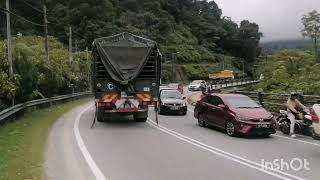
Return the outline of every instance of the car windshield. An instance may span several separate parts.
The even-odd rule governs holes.
[[[260,108],[260,107],[256,102],[251,99],[247,97],[229,97],[225,100],[227,100],[227,103],[230,107],[235,108]]]
[[[180,92],[178,91],[162,91],[160,97],[162,99],[167,98],[182,99],[182,96]]]
[[[198,84],[199,84],[203,81],[197,80],[190,83],[193,85]]]

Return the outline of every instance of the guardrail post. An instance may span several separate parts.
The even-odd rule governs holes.
[[[260,91],[258,93],[258,100],[261,106],[264,106],[263,101],[263,93],[264,92]]]
[[[298,99],[303,105],[305,103],[304,100],[303,92],[302,91],[298,91]]]

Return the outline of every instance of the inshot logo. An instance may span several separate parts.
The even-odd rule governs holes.
[[[288,161],[284,159],[275,159],[271,162],[264,159],[261,160],[261,168],[264,170],[271,170],[269,169],[284,171],[289,171],[291,170],[296,171],[300,171],[304,170],[311,171],[310,164],[307,159],[294,158],[289,161]]]

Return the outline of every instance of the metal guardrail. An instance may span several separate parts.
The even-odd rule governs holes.
[[[257,83],[260,81],[258,80],[250,80],[248,81],[240,81],[236,82],[236,81],[224,83],[222,84],[211,84],[211,89],[215,90],[220,89],[235,87],[251,84]],[[194,94],[190,96],[187,100],[188,103],[193,106],[197,103],[195,102],[190,98],[196,94]]]
[[[6,119],[23,110],[28,108],[33,107],[40,105],[47,104],[55,102],[73,98],[89,95],[92,93],[88,91],[89,92],[73,93],[75,94],[57,96],[48,98],[34,100],[19,104],[16,105],[6,109],[0,112],[0,122]]]
[[[259,80],[251,80],[247,81],[236,81],[228,82],[224,83],[212,84],[211,85],[213,89],[219,89],[228,88],[241,86],[251,84],[259,83],[261,81]]]
[[[272,112],[277,113],[279,109],[285,109],[286,107],[286,103],[290,95],[288,94],[272,93],[258,92],[238,91],[234,91],[237,93],[246,95],[254,99],[260,104],[265,107]],[[314,104],[320,104],[320,96],[314,95],[305,95],[301,94],[300,96],[299,94],[299,100],[304,104],[307,106],[311,106]]]

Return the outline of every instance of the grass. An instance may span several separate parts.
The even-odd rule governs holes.
[[[17,121],[0,126],[0,180],[36,180],[45,179],[44,164],[44,152],[47,140],[47,138],[54,123],[61,115],[69,111],[74,107],[89,101],[89,98],[86,98],[59,105],[55,105],[49,108],[42,109],[27,113]]]

